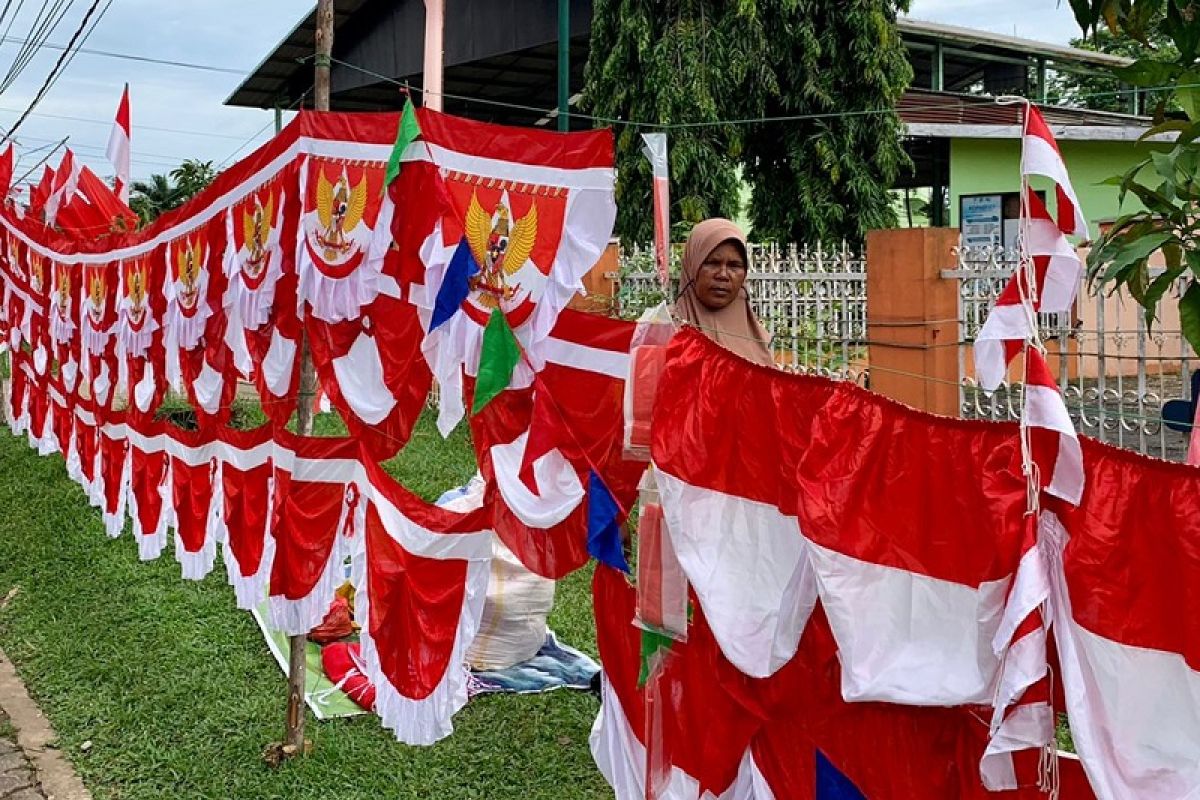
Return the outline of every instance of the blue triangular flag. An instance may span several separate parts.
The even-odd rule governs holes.
[[[865,796],[852,782],[831,763],[821,751],[817,749],[816,753],[815,776],[815,800],[865,800]]]
[[[470,293],[469,279],[479,272],[479,267],[464,236],[457,247],[448,266],[442,283],[438,290],[431,318],[429,330],[431,332],[455,315]]]
[[[591,469],[588,480],[588,553],[598,561],[627,573],[631,571],[624,553],[620,530],[620,521],[621,511],[613,496],[598,474]]]

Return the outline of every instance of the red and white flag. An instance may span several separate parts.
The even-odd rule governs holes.
[[[80,172],[80,167],[76,162],[72,151],[67,147],[63,158],[54,174],[53,183],[49,196],[46,201],[46,222],[50,225],[54,224],[59,209],[73,198],[77,190]]]
[[[107,157],[114,167],[116,178],[114,190],[122,202],[128,203],[131,177],[131,132],[129,90],[128,84],[125,85],[107,147]]]

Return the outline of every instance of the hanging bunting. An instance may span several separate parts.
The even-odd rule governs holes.
[[[303,314],[306,305],[319,320],[332,323],[359,317],[362,309],[387,287],[381,273],[386,252],[391,243],[387,235],[375,236],[375,230],[386,231],[390,228],[393,205],[383,201],[384,164],[373,162],[349,161],[310,155],[301,169],[300,194],[303,200],[296,253],[296,264],[299,277],[298,296]]]
[[[570,298],[582,289],[582,276],[597,262],[610,237],[614,216],[611,132],[603,131],[564,135],[468,122],[422,108],[415,111],[421,137],[408,146],[401,160],[402,170],[390,189],[397,205],[394,232],[403,259],[414,262],[402,267],[402,273],[420,275],[411,291],[412,302],[420,308],[426,336],[422,348],[441,389],[438,428],[446,436],[465,414],[462,374],[477,375],[485,328],[498,309],[535,368],[544,362],[540,349]],[[533,370],[519,364],[511,380],[513,388],[529,386]]]

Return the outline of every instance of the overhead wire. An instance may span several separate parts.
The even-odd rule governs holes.
[[[40,49],[41,43],[50,36],[65,17],[76,0],[54,0],[54,7],[49,7],[48,0],[44,0],[30,28],[30,32],[25,43],[18,52],[0,84],[0,94],[8,89],[22,73]]]
[[[93,0],[77,29],[72,36],[67,49],[63,51],[26,110],[8,130],[0,144],[11,139],[13,135],[20,127],[49,90],[68,61],[71,50],[87,28],[89,22],[100,5],[101,0]],[[111,6],[112,0],[108,0],[105,11]]]
[[[218,169],[222,169],[236,157],[243,150],[265,132],[274,124],[274,120],[271,120],[248,138],[236,149],[218,164]],[[292,110],[297,106],[302,104],[307,95],[312,91],[313,87],[311,86],[290,104],[286,110]]]
[[[187,69],[217,73],[235,75],[243,77],[247,74],[245,70],[209,64],[203,64],[114,51],[81,47],[76,50],[81,54]],[[5,35],[0,37],[0,44],[7,43],[24,43],[25,39]],[[40,46],[45,49],[60,50],[65,50],[66,46],[58,43],[44,42]]]

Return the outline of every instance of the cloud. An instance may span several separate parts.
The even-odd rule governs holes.
[[[914,0],[909,15],[913,19],[933,21],[981,29],[1004,35],[1015,36],[1064,45],[1081,34],[1068,4],[1057,0],[1010,0],[1006,2],[986,2],[982,0]]]

